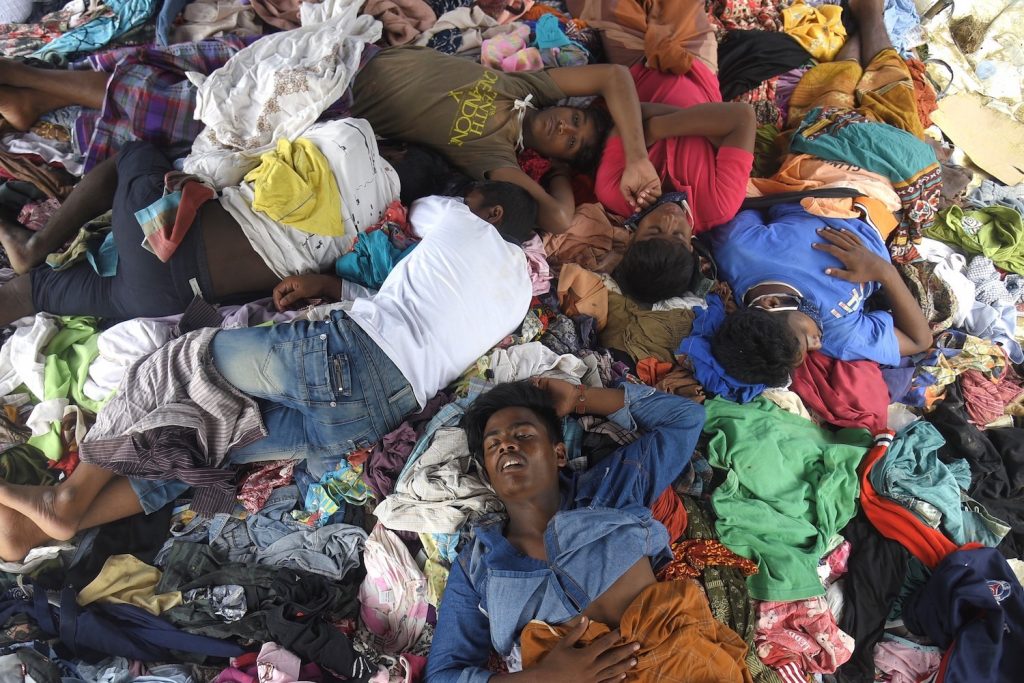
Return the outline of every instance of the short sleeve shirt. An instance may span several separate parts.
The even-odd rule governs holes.
[[[489,171],[504,167],[518,167],[515,145],[521,130],[514,102],[532,95],[530,104],[538,108],[552,105],[566,96],[546,72],[502,73],[466,59],[442,54],[428,48],[398,47],[384,50],[365,65],[356,78],[353,88],[354,115],[368,119],[377,135],[423,144],[443,154],[457,167],[475,179],[483,179]]]
[[[710,233],[715,259],[720,273],[730,284],[740,305],[748,289],[764,282],[780,282],[793,286],[818,307],[823,323],[822,350],[828,356],[843,360],[865,359],[888,365],[898,365],[900,357],[893,319],[889,311],[864,311],[865,301],[881,288],[877,282],[855,283],[825,274],[826,268],[842,268],[843,264],[829,253],[813,248],[812,243],[825,242],[815,231],[826,226],[855,233],[867,248],[888,261],[889,254],[876,228],[864,220],[820,217],[809,214],[800,204],[780,204],[762,212],[754,210],[742,211],[730,222]]]
[[[744,199],[747,182],[753,163],[753,155],[745,150],[733,147],[715,148],[707,138],[700,136],[688,136],[658,141],[648,148],[648,156],[667,188],[687,192],[693,213],[693,233],[699,234],[724,223],[734,217]],[[704,103],[721,102],[717,76],[698,60],[694,60],[691,71],[683,76],[661,73],[638,64],[631,68],[640,101],[664,104],[684,108]],[[627,162],[621,138],[611,137],[606,146],[595,178],[595,193],[599,201],[612,212],[625,216],[633,213],[619,186]]]

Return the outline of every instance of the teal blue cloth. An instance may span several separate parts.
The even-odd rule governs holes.
[[[114,16],[102,16],[72,29],[35,51],[31,56],[44,59],[52,55],[72,55],[93,52],[105,46],[113,40],[140,26],[153,16],[161,0],[105,0],[104,4],[114,11]]]
[[[394,247],[385,231],[379,230],[369,233],[363,234],[356,243],[354,250],[344,255],[336,261],[336,274],[343,279],[373,289],[379,289],[387,276],[399,261],[409,254],[415,246],[415,243],[403,250]]]
[[[536,47],[542,49],[551,48],[564,47],[574,44],[568,38],[562,30],[556,16],[552,14],[544,14],[537,22],[535,29],[535,41]]]
[[[961,490],[970,487],[971,475],[970,466],[966,460],[957,460],[948,464],[939,460],[937,452],[945,443],[944,438],[930,422],[919,420],[906,427],[897,434],[887,453],[871,470],[869,478],[877,492],[897,502],[924,519],[926,523],[934,524],[934,510],[941,514],[941,528],[952,541],[959,545],[974,541],[991,547],[997,546],[1009,530],[1008,526],[989,515],[982,506]]]
[[[103,240],[97,245],[91,242],[86,253],[86,259],[97,273],[102,277],[111,277],[115,275],[117,271],[118,261],[118,253],[112,232],[107,234]]]
[[[792,137],[790,147],[792,152],[808,154],[824,159],[856,165],[864,169],[884,176],[894,183],[909,182],[925,169],[938,164],[933,148],[910,133],[884,123],[865,121],[860,115],[853,112],[835,117],[838,121],[807,137],[802,134],[821,119],[823,109],[819,107],[808,112],[796,133]]]

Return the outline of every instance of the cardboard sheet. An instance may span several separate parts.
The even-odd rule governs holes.
[[[961,92],[939,100],[939,109],[932,114],[933,121],[957,146],[962,148],[973,163],[1005,184],[1014,185],[1024,182],[1024,125],[1010,117],[985,105],[981,96]]]

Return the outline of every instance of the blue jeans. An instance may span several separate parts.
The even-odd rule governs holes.
[[[265,327],[225,330],[218,333],[210,344],[214,364],[223,377],[240,391],[256,398],[269,436],[230,453],[227,460],[234,465],[273,460],[306,459],[308,472],[317,478],[336,467],[349,453],[377,442],[419,408],[411,386],[387,356],[343,311],[335,311],[330,321],[302,321]],[[188,488],[179,482],[131,480],[146,513],[158,509]]]

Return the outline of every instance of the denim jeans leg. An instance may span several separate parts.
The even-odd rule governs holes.
[[[348,317],[338,311],[329,322],[298,321],[269,328],[221,331],[210,344],[214,363],[225,379],[244,392],[258,398],[269,436],[230,454],[230,461],[236,464],[275,459],[310,459],[314,476],[330,468],[323,465],[338,460],[354,450],[374,443],[418,407],[407,381],[384,354]]]
[[[174,480],[150,480],[134,478],[129,478],[129,482],[139,501],[144,513],[148,515],[161,509],[166,505],[172,502],[190,488],[189,484]]]

